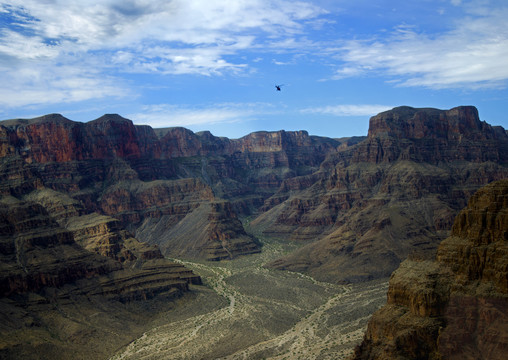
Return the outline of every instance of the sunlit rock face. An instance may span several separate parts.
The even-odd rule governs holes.
[[[234,257],[259,251],[259,243],[252,237],[247,235],[237,216],[251,214],[271,195],[276,191],[284,179],[311,173],[317,169],[328,153],[335,151],[340,142],[331,139],[309,136],[307,132],[257,132],[235,140],[216,137],[208,132],[195,133],[183,128],[153,129],[147,126],[136,126],[129,120],[114,114],[108,114],[87,123],[74,122],[58,114],[51,114],[39,118],[11,120],[0,122],[0,147],[2,163],[0,192],[20,198],[40,189],[48,189],[68,195],[82,206],[85,214],[92,212],[115,217],[140,240],[160,245],[166,255],[176,255],[214,260]],[[177,225],[193,212],[192,218],[204,226],[198,230],[197,246],[182,246],[181,238],[173,238],[185,224]],[[159,237],[154,237],[152,233],[156,224]],[[221,214],[220,227],[214,214]],[[205,227],[207,235],[202,234]]]
[[[250,224],[256,232],[307,244],[302,250],[269,264],[275,268],[305,272],[317,278],[333,282],[354,282],[388,276],[413,251],[432,254],[441,240],[448,236],[453,219],[474,191],[489,182],[507,177],[508,137],[503,129],[481,122],[475,107],[465,106],[447,110],[400,107],[371,117],[368,137],[334,139],[312,136],[304,131],[255,132],[238,139],[217,137],[208,132],[195,133],[183,128],[153,129],[147,126],[138,126],[118,115],[108,114],[87,123],[75,122],[56,114],[25,120],[9,120],[0,123],[0,149],[2,156],[0,193],[20,198],[38,189],[49,189],[66,194],[80,203],[86,214],[93,212],[114,217],[139,240],[160,246],[165,255],[195,258],[223,259],[259,251],[258,241],[247,236],[239,220],[250,216]],[[208,210],[221,203],[228,204],[228,211],[222,211],[222,225],[212,230],[214,218]],[[190,218],[202,224],[193,239],[182,240],[182,229],[186,229]],[[197,246],[183,245],[193,240]]]
[[[508,346],[508,180],[502,180],[485,186],[472,196],[467,207],[460,212],[454,222],[451,235],[440,244],[434,261],[412,259],[406,260],[391,276],[386,305],[372,316],[363,342],[356,350],[355,359],[505,359]]]
[[[128,319],[117,322],[119,312],[130,313],[131,306],[119,311],[118,303],[130,306],[138,301],[163,299],[163,305],[188,292],[190,284],[199,284],[201,279],[179,263],[168,260],[164,256],[186,259],[218,261],[234,259],[263,251],[253,233],[301,244],[301,249],[266,266],[308,273],[317,279],[338,283],[357,282],[389,276],[408,255],[422,260],[402,263],[408,274],[393,280],[388,303],[408,319],[423,318],[416,335],[408,335],[413,355],[454,351],[453,342],[465,342],[469,335],[485,328],[501,305],[491,298],[479,299],[450,290],[449,280],[461,277],[477,282],[500,271],[485,264],[503,251],[479,248],[456,247],[456,254],[468,254],[462,264],[447,265],[446,251],[439,251],[439,263],[431,262],[441,241],[448,237],[455,217],[479,187],[508,176],[508,138],[504,130],[482,122],[473,106],[444,110],[401,107],[372,117],[368,136],[336,139],[312,136],[304,131],[255,132],[237,140],[217,137],[206,131],[197,133],[183,128],[154,129],[136,125],[119,115],[108,114],[87,123],[74,122],[58,114],[0,122],[0,275],[1,303],[11,309],[6,335],[19,328],[42,331],[43,344],[53,343],[55,354],[68,345],[47,334],[63,334],[72,327],[77,338],[89,316],[96,313],[95,297],[105,309],[98,318],[97,334],[107,334],[111,324],[123,329]],[[71,313],[79,315],[68,328],[51,328],[53,302],[90,309],[87,315],[73,309]],[[37,313],[42,307],[49,309],[44,318],[27,321],[29,310],[20,311],[19,303]],[[475,321],[463,323],[459,313],[464,307]],[[387,331],[379,325],[371,337],[381,339]],[[441,331],[445,315],[449,326],[465,330]],[[151,310],[137,308],[139,319],[146,319]],[[495,338],[493,330],[485,330],[485,339]],[[21,344],[14,335],[4,344]],[[435,333],[441,334],[439,344],[433,341]],[[90,334],[86,339],[99,339],[103,336]],[[480,340],[478,350],[490,340]],[[471,224],[470,216],[460,221]],[[501,276],[495,285],[503,287]],[[451,238],[463,239],[462,232]],[[482,247],[487,239],[481,234]],[[451,335],[462,334],[458,341]]]
[[[507,178],[508,138],[503,128],[491,126],[479,120],[476,108],[467,106],[446,110],[400,107],[371,117],[368,138],[328,156],[318,171],[308,175],[285,180],[278,192],[264,202],[264,212],[253,222],[264,229],[265,233],[310,244],[300,250],[270,264],[274,268],[305,272],[319,279],[335,282],[356,282],[390,275],[407,256],[415,252],[427,257],[432,256],[440,242],[448,236],[454,218],[470,197],[478,188],[493,181]]]

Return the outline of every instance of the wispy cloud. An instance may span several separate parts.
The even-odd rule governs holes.
[[[379,37],[368,39],[347,41],[342,48],[339,57],[343,62],[343,66],[339,67],[335,75],[336,79],[352,76],[364,75],[370,73],[388,75],[401,86],[420,86],[433,88],[480,87],[497,87],[505,84],[508,79],[508,67],[505,62],[508,57],[508,29],[505,22],[508,17],[508,6],[498,7],[484,7],[472,1],[465,8],[468,14],[455,22],[451,30],[438,34],[430,34],[418,29],[406,26],[399,27],[388,36]],[[461,1],[452,1],[455,6],[461,5]]]
[[[267,113],[271,112],[271,105],[259,103],[227,103],[201,107],[189,106],[161,104],[144,106],[139,113],[133,113],[126,116],[136,124],[149,125],[154,128],[181,126],[186,127],[196,125],[208,125],[222,123],[231,123],[248,121],[262,113]]]
[[[303,30],[302,20],[311,19],[321,15],[324,11],[314,5],[299,1],[285,1],[269,2],[258,0],[246,0],[241,2],[197,0],[110,0],[94,4],[84,0],[69,1],[55,0],[50,3],[30,0],[15,0],[0,5],[2,10],[11,14],[12,23],[16,23],[19,36],[38,44],[42,48],[53,47],[55,54],[65,54],[69,56],[71,52],[86,52],[92,50],[115,51],[125,48],[144,54],[146,59],[161,56],[165,58],[170,50],[195,49],[216,49],[218,56],[231,51],[251,47],[256,34],[257,40],[261,42],[264,35],[269,35],[273,39],[284,39]],[[19,59],[32,55],[24,51],[10,52]],[[4,44],[11,44],[12,40],[4,39]],[[253,36],[245,37],[246,30]],[[47,40],[53,40],[53,45],[48,45]],[[144,53],[148,49],[152,54]]]
[[[33,0],[12,0],[7,3],[0,1],[0,13],[3,20],[0,24],[0,74],[3,78],[3,87],[16,87],[24,93],[12,102],[14,95],[0,102],[5,105],[18,106],[37,103],[62,101],[66,102],[121,95],[120,86],[111,81],[113,76],[120,77],[122,73],[188,74],[211,75],[245,71],[248,65],[230,58],[243,50],[269,48],[275,42],[296,46],[292,38],[304,32],[305,21],[317,18],[324,13],[322,9],[307,2],[283,0],[279,1],[246,0],[233,2],[225,0],[106,0],[101,2],[54,0],[49,2]],[[62,70],[80,75],[73,77],[76,87],[61,74]],[[27,72],[31,72],[30,78],[22,75]],[[96,84],[100,89],[92,90]],[[46,96],[40,92],[45,88]]]
[[[393,108],[393,106],[379,105],[373,104],[341,104],[339,105],[333,105],[321,107],[308,108],[300,110],[303,113],[314,113],[337,116],[339,117],[344,116],[372,116],[384,111],[388,110]]]
[[[51,66],[41,64],[36,67],[18,65],[8,68],[0,66],[0,72],[2,76],[2,85],[0,89],[0,106],[7,108],[25,107],[40,104],[52,104],[76,102],[107,97],[121,98],[135,95],[118,79],[92,71],[84,71],[78,66],[60,66],[57,71]]]

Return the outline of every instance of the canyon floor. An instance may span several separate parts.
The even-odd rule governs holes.
[[[155,321],[148,331],[115,354],[110,360],[131,359],[340,359],[348,357],[362,338],[370,315],[386,302],[387,279],[352,285],[336,285],[317,281],[299,273],[266,269],[262,265],[293,250],[297,246],[272,239],[261,239],[263,244],[262,253],[237,258],[231,261],[213,262],[201,262],[181,261],[202,277],[205,285],[192,287],[192,295],[173,310],[165,313]],[[218,296],[212,296],[210,289]]]

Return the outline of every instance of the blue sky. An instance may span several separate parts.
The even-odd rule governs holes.
[[[481,119],[508,129],[508,25],[508,2],[504,0],[316,0],[312,1],[226,0],[108,0],[100,1],[76,0],[0,1],[0,119],[28,118],[50,113],[60,113],[75,121],[90,121],[106,113],[117,113],[138,123],[155,127],[184,126],[194,131],[209,130],[215,135],[237,138],[258,130],[307,130],[310,134],[334,137],[367,135],[369,116],[400,105],[446,109],[460,105],[474,105],[478,107]],[[275,91],[274,84],[284,84],[281,92]]]

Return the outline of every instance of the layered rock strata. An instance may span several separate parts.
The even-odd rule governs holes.
[[[21,201],[14,198],[3,198],[0,211],[1,247],[0,295],[6,297],[26,293],[37,293],[52,288],[58,289],[77,282],[82,282],[76,291],[97,295],[105,295],[124,301],[139,298],[149,298],[159,293],[168,292],[183,292],[187,290],[190,283],[200,283],[200,278],[182,266],[164,259],[157,248],[141,243],[119,227],[117,220],[95,214],[73,217],[66,223],[66,228],[59,225],[40,204]]]
[[[61,287],[67,283],[71,283],[79,279],[100,276],[121,269],[121,265],[87,251],[82,248],[75,243],[71,232],[59,227],[57,223],[50,218],[45,210],[39,205],[20,202],[13,199],[4,200],[0,209],[1,247],[0,296],[6,296],[27,292],[38,292],[47,287]]]
[[[218,202],[204,203],[188,214],[174,226],[171,226],[171,217],[165,216],[146,220],[138,230],[141,237],[152,243],[160,244],[161,251],[169,257],[212,260],[233,259],[239,255],[257,253],[261,251],[259,244],[254,237],[246,233],[239,219],[233,211],[229,202],[222,201]]]
[[[363,342],[356,350],[354,359],[504,359],[508,350],[508,180],[502,180],[485,186],[472,197],[467,207],[456,217],[450,236],[440,244],[435,261],[411,259],[405,261],[391,277],[386,305],[372,316]]]
[[[190,284],[201,284],[201,278],[180,264],[168,260],[163,257],[158,247],[140,242],[122,227],[119,220],[95,213],[87,213],[80,202],[63,193],[41,188],[18,198],[9,195],[0,197],[0,319],[0,358],[19,359],[69,359],[106,358],[120,346],[140,335],[154,315],[167,310],[178,302],[192,296],[189,292]]]
[[[334,282],[353,282],[388,276],[410,254],[416,252],[421,256],[432,256],[439,243],[448,235],[453,219],[476,189],[490,182],[508,177],[508,137],[502,128],[491,126],[479,120],[475,107],[460,107],[445,111],[434,109],[419,109],[401,107],[371,117],[368,138],[350,147],[328,156],[318,171],[312,174],[285,180],[277,193],[265,201],[264,212],[251,223],[263,229],[265,233],[302,242],[311,242],[300,250],[270,264],[274,268],[305,272],[319,279]]]
[[[131,121],[114,114],[108,114],[87,123],[74,122],[58,114],[51,114],[39,118],[7,120],[0,123],[0,176],[2,180],[0,193],[19,197],[38,189],[49,189],[67,194],[82,204],[86,213],[96,212],[118,218],[122,224],[142,241],[153,239],[145,231],[136,231],[144,224],[163,221],[168,232],[201,205],[227,200],[232,206],[228,212],[234,225],[229,227],[227,233],[217,234],[217,239],[250,239],[235,220],[237,214],[248,215],[263,203],[266,198],[272,195],[285,179],[315,171],[328,153],[334,151],[340,142],[330,139],[310,136],[305,132],[259,132],[234,140],[216,137],[209,132],[195,133],[183,128],[153,129],[146,126],[136,126]],[[231,254],[240,255],[243,248],[248,255],[258,244],[251,239],[249,244],[238,245]],[[214,256],[212,249],[206,257],[213,259],[224,258],[222,245]],[[235,235],[231,234],[232,228],[240,232]]]
[[[274,268],[305,272],[319,279],[334,282],[352,282],[387,276],[412,252],[432,254],[441,240],[447,236],[454,217],[474,191],[489,182],[507,177],[508,137],[504,129],[481,122],[475,107],[465,106],[447,110],[400,107],[372,117],[367,138],[333,139],[311,136],[304,131],[255,132],[239,139],[217,138],[208,132],[194,133],[184,128],[152,129],[146,126],[136,126],[129,120],[110,114],[88,123],[77,123],[55,114],[33,119],[8,120],[0,123],[0,193],[19,197],[38,189],[49,189],[65,193],[80,203],[87,214],[95,212],[117,218],[137,239],[162,246],[166,254],[182,254],[182,248],[172,235],[185,228],[186,217],[200,215],[208,218],[206,206],[224,201],[230,203],[232,220],[252,216],[252,228],[265,234],[307,244],[303,249],[270,265]],[[185,249],[210,259],[224,258],[223,247],[218,245],[216,254],[201,252],[190,246]],[[226,230],[239,229],[238,235],[218,234],[217,239],[243,238],[243,230],[235,225]],[[257,244],[254,240],[247,246],[238,246],[248,254]],[[159,237],[150,236],[149,226],[157,226]],[[210,217],[200,231],[210,224]]]

